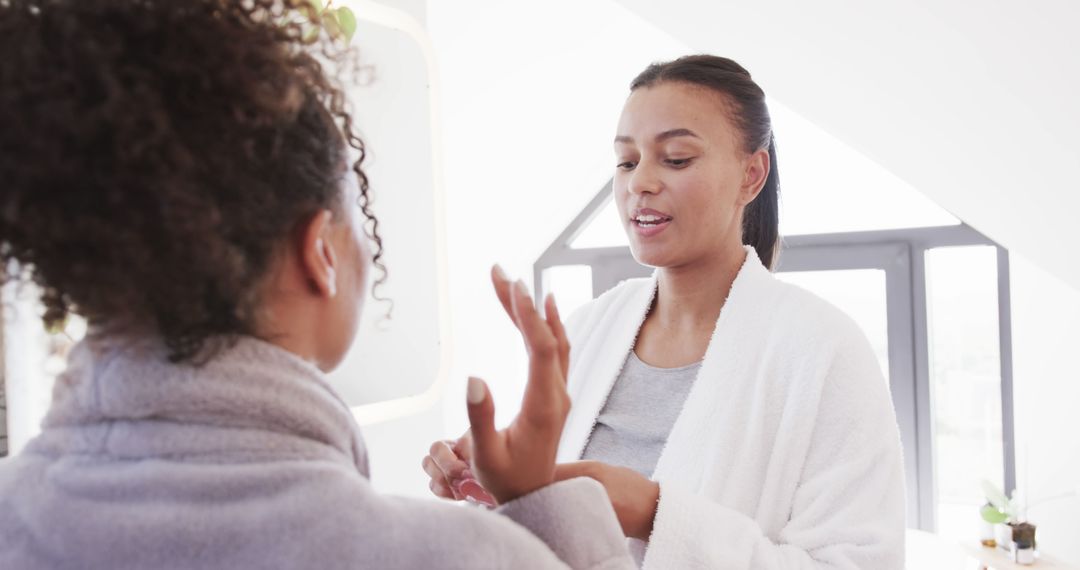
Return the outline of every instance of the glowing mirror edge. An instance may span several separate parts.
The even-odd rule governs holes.
[[[448,270],[445,246],[444,189],[442,183],[442,157],[440,124],[437,106],[439,87],[433,47],[425,30],[413,17],[406,12],[367,0],[339,0],[336,4],[350,6],[359,19],[399,31],[409,36],[419,45],[426,63],[431,134],[432,180],[434,224],[438,317],[439,363],[435,380],[424,392],[415,395],[351,407],[351,411],[359,424],[364,426],[413,415],[428,410],[438,402],[443,392],[449,373],[451,360],[450,315],[448,293]]]

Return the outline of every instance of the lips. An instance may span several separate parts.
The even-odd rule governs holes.
[[[642,224],[655,224],[664,223],[672,221],[672,216],[660,211],[649,208],[642,208],[634,210],[630,218],[631,222]]]
[[[640,208],[634,210],[630,218],[630,223],[634,228],[637,234],[643,237],[650,237],[659,233],[669,225],[674,218],[668,214],[651,208]]]

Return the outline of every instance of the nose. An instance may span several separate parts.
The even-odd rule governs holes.
[[[658,175],[657,171],[644,161],[641,161],[632,171],[628,181],[628,191],[632,194],[654,194],[659,192],[662,188],[663,184]]]

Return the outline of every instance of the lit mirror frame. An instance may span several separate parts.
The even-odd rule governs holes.
[[[434,381],[420,394],[354,406],[350,408],[361,427],[417,414],[432,408],[441,398],[449,375],[452,350],[450,334],[451,329],[448,293],[448,267],[445,246],[445,199],[442,172],[442,146],[440,116],[438,106],[440,88],[432,43],[426,31],[418,21],[406,12],[374,2],[362,0],[336,0],[335,6],[347,6],[353,10],[357,19],[399,31],[417,43],[426,63],[431,139],[432,175],[434,242],[437,306],[437,333],[439,344],[438,364]],[[353,40],[362,45],[363,38]]]

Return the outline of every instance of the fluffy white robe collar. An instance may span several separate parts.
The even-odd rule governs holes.
[[[898,430],[886,382],[864,334],[846,314],[802,289],[775,279],[750,248],[722,309],[699,375],[671,432],[652,479],[661,483],[661,499],[644,563],[646,568],[899,568],[903,565],[904,508],[903,469]],[[658,285],[655,277],[625,281],[574,314],[567,325],[572,347],[569,387],[573,405],[561,442],[559,462],[579,459],[607,397],[638,334]]]

